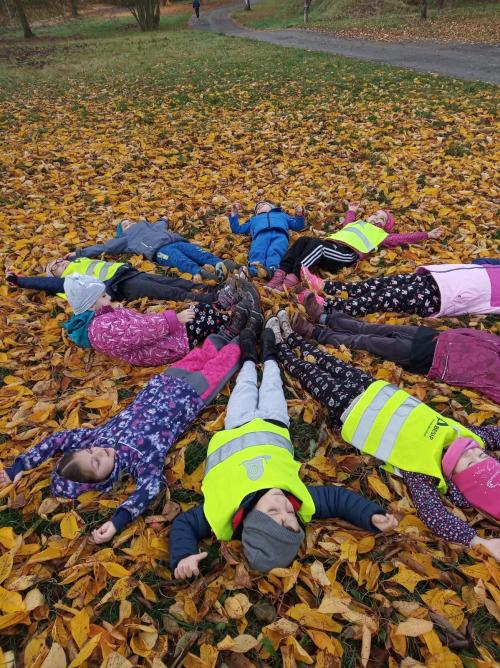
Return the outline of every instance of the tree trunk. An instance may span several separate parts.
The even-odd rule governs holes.
[[[427,0],[420,0],[420,19],[422,20],[426,20],[427,18]]]
[[[250,0],[244,0],[245,10],[246,11],[250,11],[251,9]]]
[[[142,31],[150,31],[158,28],[160,24],[160,0],[138,0],[134,3],[129,5],[129,9],[133,15]]]
[[[71,8],[71,15],[72,17],[76,17],[78,16],[77,5],[77,0],[70,0]]]
[[[16,10],[19,16],[20,22],[24,33],[24,37],[27,39],[35,37],[35,36],[30,27],[28,20],[21,3],[21,0],[13,0]]]
[[[438,9],[441,10],[444,8],[444,0],[438,0]]]
[[[310,5],[312,0],[304,0],[304,24],[307,24],[308,22]]]

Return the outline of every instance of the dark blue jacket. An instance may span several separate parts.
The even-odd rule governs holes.
[[[375,514],[385,514],[386,512],[382,507],[366,498],[344,487],[336,486],[307,486],[315,505],[315,512],[312,519],[325,519],[337,517],[366,530],[378,532],[371,521],[371,517]],[[181,559],[198,553],[198,543],[203,539],[212,536],[212,530],[205,516],[202,504],[178,515],[174,520],[170,534],[170,567],[173,572]],[[256,493],[252,493],[246,496],[241,505],[247,509],[254,505]],[[238,539],[238,531],[234,537]]]
[[[280,207],[276,207],[270,211],[255,215],[249,219],[246,223],[240,225],[238,215],[233,216],[229,216],[229,221],[232,232],[240,234],[248,234],[253,238],[264,232],[272,231],[281,231],[285,233],[289,236],[289,230],[296,231],[300,231],[304,229],[305,225],[305,220],[303,216],[290,216],[284,212]]]

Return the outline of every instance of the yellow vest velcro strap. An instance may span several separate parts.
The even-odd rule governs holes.
[[[367,251],[374,250],[376,247],[361,230],[357,227],[352,227],[346,226],[343,230],[344,233],[354,234],[358,237],[365,246]]]
[[[275,446],[286,450],[293,455],[293,447],[291,442],[286,438],[276,433],[269,431],[260,431],[241,435],[225,443],[207,456],[204,477],[215,467],[233,455],[248,448],[264,445]]]

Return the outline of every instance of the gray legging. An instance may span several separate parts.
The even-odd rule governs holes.
[[[320,318],[320,322],[324,327],[318,326],[314,328],[313,336],[319,343],[337,346],[342,344],[351,349],[363,350],[393,362],[403,367],[409,367],[416,338],[425,331],[438,337],[439,332],[430,328],[411,326],[400,326],[368,323],[341,312],[335,312],[328,314],[323,314]]]

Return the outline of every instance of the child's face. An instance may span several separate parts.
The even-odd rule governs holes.
[[[109,295],[105,292],[103,292],[103,294],[97,299],[92,308],[92,310],[96,311],[105,306],[107,306],[111,305],[111,301],[112,301]]]
[[[271,204],[266,202],[261,203],[257,205],[255,213],[257,214],[264,213],[268,212],[272,210],[272,208]]]
[[[300,528],[293,506],[281,489],[274,488],[267,491],[259,500],[255,505],[254,509],[266,514],[280,525],[293,531],[298,532]]]
[[[480,462],[487,458],[488,458],[488,454],[481,447],[477,446],[477,447],[466,449],[461,456],[456,465],[452,473],[459,473]]]
[[[388,215],[386,211],[382,210],[378,210],[373,214],[367,217],[367,222],[377,226],[377,227],[384,228],[387,223]]]
[[[69,264],[71,262],[63,258],[59,258],[46,264],[46,275],[53,277],[60,277]]]
[[[107,479],[113,470],[115,461],[115,450],[112,448],[102,448],[93,447],[81,450],[76,453],[73,460],[77,462],[82,474],[90,481],[101,482]]]

